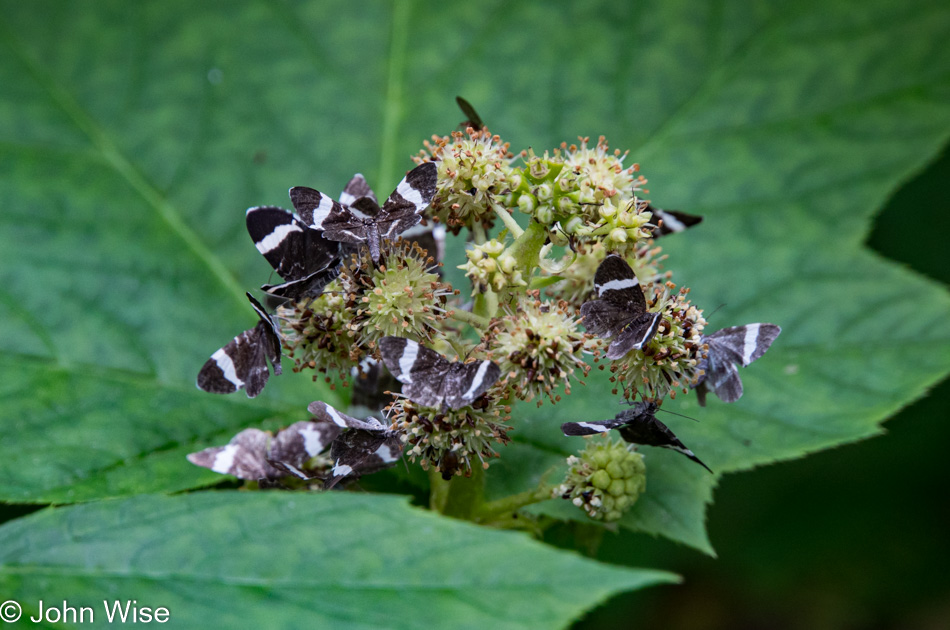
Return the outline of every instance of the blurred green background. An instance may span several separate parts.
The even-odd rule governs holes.
[[[950,441],[950,381],[944,381],[927,396],[885,423],[886,435],[741,474],[727,475],[721,481],[708,514],[709,535],[720,557],[709,558],[664,540],[607,535],[597,557],[607,561],[668,569],[682,574],[684,585],[654,588],[618,596],[575,625],[579,629],[634,627],[651,629],[888,630],[906,629],[935,630],[950,628],[950,510],[946,451]],[[950,152],[944,152],[940,159],[897,192],[877,219],[868,243],[876,251],[945,284],[950,283],[950,215]]]

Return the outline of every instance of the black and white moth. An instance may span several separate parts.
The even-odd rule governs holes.
[[[308,410],[320,421],[333,424],[341,430],[346,429],[331,445],[330,456],[334,464],[323,486],[328,489],[333,487],[345,478],[373,473],[391,466],[402,457],[404,446],[399,432],[392,430],[378,420],[371,417],[361,420],[340,412],[322,401],[315,401],[308,406]]]
[[[298,422],[278,432],[276,438],[267,432],[256,429],[245,429],[233,437],[226,446],[208,448],[186,456],[191,463],[222,474],[229,474],[244,480],[274,480],[293,475],[305,479],[312,478],[305,470],[306,463],[324,451],[343,429],[332,423],[318,422]]]
[[[374,263],[378,263],[381,255],[380,250],[382,239],[394,240],[401,233],[419,223],[423,212],[434,195],[437,177],[437,165],[428,161],[409,172],[381,207],[366,185],[367,194],[355,189],[344,193],[339,202],[313,189],[305,187],[295,187],[290,190],[291,201],[302,220],[312,228],[322,230],[325,237],[331,240],[354,244],[364,244],[368,247]],[[357,175],[354,180],[358,178],[365,184],[361,175]]]
[[[724,402],[729,403],[737,401],[743,395],[743,386],[738,373],[737,364],[746,366],[762,356],[781,332],[781,327],[768,323],[755,323],[722,329],[701,339],[708,347],[707,355],[697,368],[705,372],[692,387],[696,389],[698,403],[705,407],[706,393],[711,390]]]
[[[597,298],[586,302],[580,307],[584,324],[588,331],[602,338],[616,338],[609,345],[606,356],[612,360],[621,358],[633,349],[640,349],[654,337],[661,321],[661,313],[647,312],[646,301],[638,280],[629,264],[618,255],[610,255],[599,265],[594,277],[594,287]]]
[[[339,274],[340,256],[340,246],[338,242],[326,239],[321,231],[310,227],[294,214],[278,206],[251,207],[246,213],[246,224],[248,232],[256,247],[285,282],[277,285],[265,285],[260,288],[269,294],[294,300],[304,297],[316,297],[322,292],[323,288]]]
[[[591,422],[568,422],[561,425],[562,431],[566,436],[580,436],[604,433],[616,428],[624,441],[635,444],[646,445],[670,449],[680,453],[712,472],[700,459],[677,438],[669,428],[655,417],[658,407],[655,403],[642,401],[635,403],[632,407],[621,412],[613,419]]]
[[[652,212],[652,224],[656,226],[652,231],[652,236],[654,239],[677,232],[683,231],[703,221],[703,216],[694,215],[679,211],[673,210],[664,210],[648,204],[644,210]]]
[[[462,128],[470,127],[476,131],[481,131],[485,126],[481,118],[474,108],[467,100],[460,96],[456,96],[456,102],[459,108],[466,117],[466,120],[461,123]]]
[[[439,353],[408,339],[389,336],[380,340],[379,345],[383,361],[394,377],[403,384],[401,393],[417,404],[428,407],[446,406],[453,409],[469,405],[487,391],[500,376],[500,368],[489,359],[469,363],[451,362]]]
[[[254,328],[244,331],[214,353],[199,371],[196,384],[198,388],[211,393],[228,394],[243,388],[249,398],[254,398],[262,391],[269,377],[267,361],[272,364],[275,375],[281,374],[281,342],[276,321],[251,294],[245,293],[260,320]]]

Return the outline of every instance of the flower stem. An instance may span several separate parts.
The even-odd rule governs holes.
[[[547,227],[535,221],[531,221],[526,229],[521,232],[517,239],[507,250],[515,259],[517,267],[522,273],[523,278],[527,280],[531,277],[532,273],[538,266],[540,250],[543,246],[547,237]]]
[[[471,475],[467,477],[461,476],[453,477],[450,482],[446,482],[449,486],[449,493],[442,513],[459,519],[472,520],[474,515],[480,511],[484,501],[484,488],[485,480],[484,469],[477,463],[473,463],[471,470]]]
[[[475,245],[479,245],[484,244],[487,240],[487,236],[484,227],[480,222],[476,222],[472,227]]]
[[[440,513],[444,513],[449,496],[450,488],[450,482],[443,480],[440,472],[436,471],[434,467],[430,466],[428,470],[428,475],[430,483],[430,497],[429,501],[430,509]]]
[[[492,208],[505,225],[513,238],[517,239],[521,237],[524,231],[507,210],[503,206],[496,204],[492,204]]]
[[[552,498],[553,485],[542,484],[537,488],[490,502],[485,504],[474,516],[475,522],[487,522],[512,513],[526,506]]]
[[[465,323],[482,332],[486,330],[489,324],[490,319],[467,311],[457,309],[448,312],[449,317],[457,321]]]

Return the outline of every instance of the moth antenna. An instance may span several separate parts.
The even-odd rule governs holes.
[[[716,307],[712,313],[710,313],[707,319],[712,317],[715,313],[726,305],[726,303],[721,303],[720,305]]]
[[[664,409],[658,406],[658,410],[685,418],[692,420],[695,422],[700,422],[700,421],[687,415],[681,414]]]

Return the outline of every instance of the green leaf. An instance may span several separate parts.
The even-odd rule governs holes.
[[[612,567],[543,545],[524,535],[485,529],[411,507],[401,498],[343,493],[312,494],[216,492],[172,497],[147,496],[43,511],[0,527],[0,591],[23,605],[24,613],[35,617],[38,600],[92,607],[96,622],[106,619],[101,601],[135,599],[140,606],[166,607],[176,628],[224,627],[287,628],[305,624],[332,628],[413,628],[449,625],[454,628],[560,628],[614,592],[677,580],[667,572]]]
[[[304,183],[335,194],[355,171],[365,172],[380,195],[392,188],[424,137],[452,129],[461,118],[451,98],[462,93],[513,147],[549,148],[578,135],[605,135],[644,167],[654,203],[706,215],[701,226],[663,242],[670,268],[708,313],[724,302],[710,327],[772,320],[785,330],[767,356],[742,372],[747,394],[739,403],[697,409],[689,396],[667,405],[703,422],[667,422],[719,475],[873,435],[884,418],[920,395],[950,369],[950,346],[945,329],[950,303],[944,289],[861,249],[871,218],[888,195],[936,154],[950,133],[950,8],[931,2],[803,2],[791,4],[677,2],[564,6],[495,2],[430,9],[413,3],[324,3],[132,4],[111,0],[88,6],[3,1],[0,29],[0,86],[0,208],[0,390],[2,501],[61,502],[201,486],[216,477],[186,465],[182,454],[221,441],[245,426],[294,421],[310,400],[334,395],[291,373],[272,381],[259,399],[213,397],[194,390],[194,376],[209,354],[255,321],[241,293],[267,280],[270,270],[246,237],[242,211],[250,205],[288,205],[283,190]],[[489,472],[492,492],[526,489],[574,446],[557,434],[559,421],[610,417],[617,411],[600,372],[592,373],[588,390],[553,408],[516,407],[516,443]],[[675,453],[648,449],[648,491],[624,524],[710,550],[702,519],[716,479]]]

